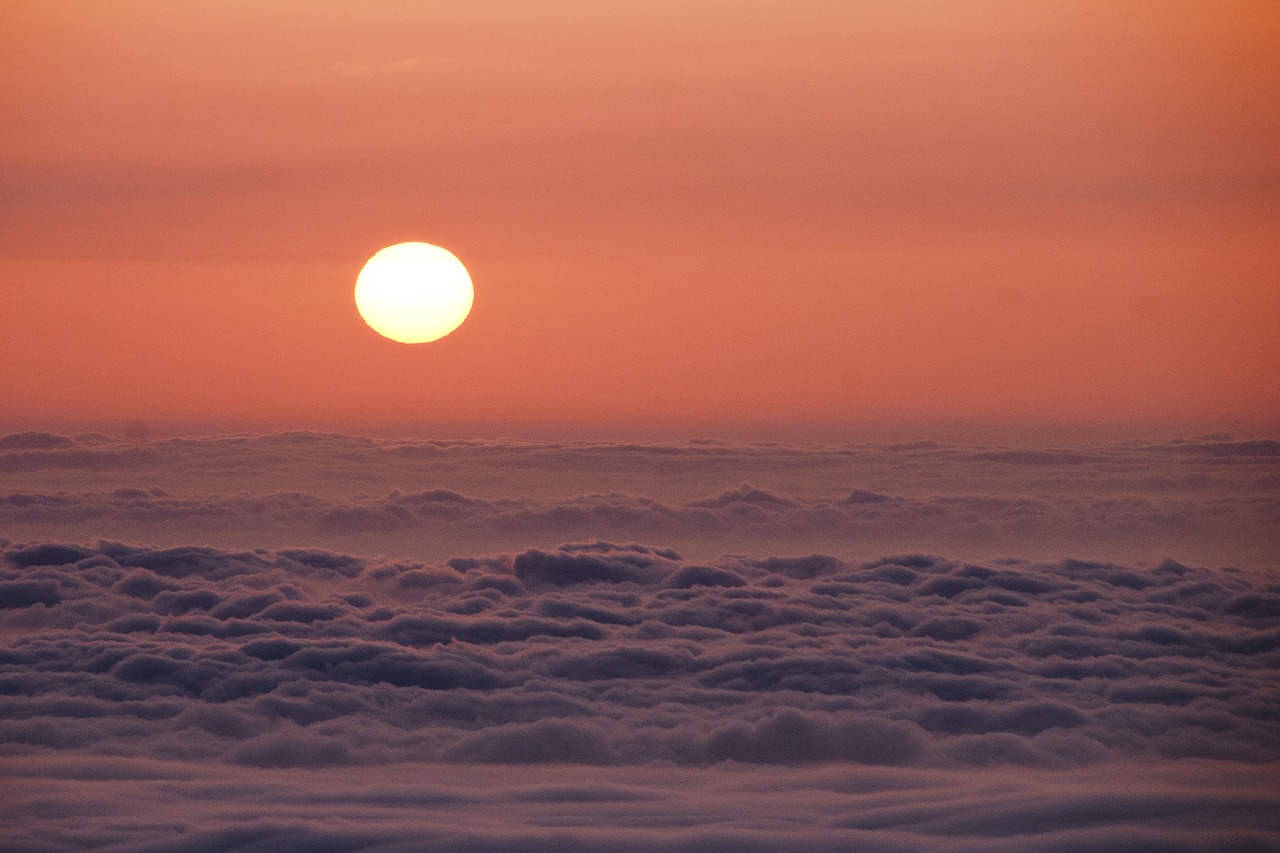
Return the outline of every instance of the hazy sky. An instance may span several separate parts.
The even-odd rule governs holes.
[[[841,435],[907,426],[914,432],[992,426],[1155,432],[1272,427],[1280,405],[1280,110],[1280,7],[1270,2],[715,2],[608,5],[588,2],[95,4],[9,1],[0,14],[0,270],[5,306],[0,315],[0,427],[119,430],[136,419],[154,430],[300,427],[398,433]],[[384,340],[362,325],[350,294],[360,265],[380,247],[409,239],[442,244],[464,260],[476,281],[475,310],[458,332],[435,344],[409,347]]]

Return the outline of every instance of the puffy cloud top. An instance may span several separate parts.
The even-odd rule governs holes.
[[[920,442],[891,445],[807,446],[690,443],[641,445],[514,441],[377,440],[330,434],[297,432],[275,435],[123,442],[92,436],[17,435],[0,438],[0,524],[9,536],[35,540],[113,538],[179,547],[198,542],[242,550],[317,544],[342,553],[380,553],[436,562],[455,556],[590,540],[656,542],[704,562],[724,553],[771,554],[827,553],[861,562],[889,553],[926,550],[979,561],[1011,554],[1049,562],[1071,557],[1152,563],[1169,556],[1185,561],[1266,569],[1280,545],[1280,458],[1275,440],[1213,436],[1189,440],[1032,447],[967,446]]]
[[[932,443],[834,448],[713,445],[595,445],[510,442],[391,442],[302,433],[128,443],[27,433],[0,440],[0,518],[12,539],[0,539],[0,763],[9,795],[0,833],[15,850],[836,850],[933,851],[1280,850],[1280,740],[1273,675],[1280,669],[1280,587],[1268,571],[1280,525],[1280,457],[1273,442],[1212,437],[1178,442],[1038,448],[963,448]],[[1223,554],[1203,568],[1196,553]]]

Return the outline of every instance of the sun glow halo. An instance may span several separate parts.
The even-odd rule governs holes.
[[[369,326],[383,336],[402,343],[424,343],[440,339],[455,330],[468,316],[473,303],[474,291],[470,276],[460,261],[449,251],[427,243],[405,242],[384,248],[367,261],[358,276],[355,288],[355,299],[358,311]]]

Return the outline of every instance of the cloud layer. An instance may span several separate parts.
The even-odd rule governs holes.
[[[1186,562],[1268,568],[1280,542],[1280,442],[1219,436],[1158,443],[1135,442],[1038,448],[952,446],[930,442],[836,447],[691,443],[637,445],[494,441],[391,441],[312,433],[128,442],[27,432],[0,438],[0,527],[12,538],[120,539],[167,545],[198,543],[237,548],[320,545],[337,550],[441,560],[451,556],[594,538],[662,543],[703,561],[725,553],[829,553],[858,562],[892,552],[926,550],[974,560],[1014,554],[1042,561],[1069,557],[1155,563],[1169,557]]]
[[[0,586],[0,735],[7,775],[22,778],[3,823],[15,849],[333,850],[612,848],[616,849],[1127,850],[1280,850],[1280,728],[1274,675],[1280,662],[1280,588],[1239,571],[1202,569],[1169,560],[1153,568],[1077,560],[969,562],[913,553],[855,563],[834,556],[685,558],[674,549],[593,541],[429,561],[366,558],[315,548],[237,550],[50,542],[7,545]]]

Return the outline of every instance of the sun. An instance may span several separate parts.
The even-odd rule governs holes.
[[[472,281],[464,265],[447,249],[421,242],[404,242],[384,248],[371,257],[358,275],[355,287],[355,302],[360,315],[371,328],[389,339],[404,343],[424,343],[437,340],[457,329],[470,313],[474,297]]]

